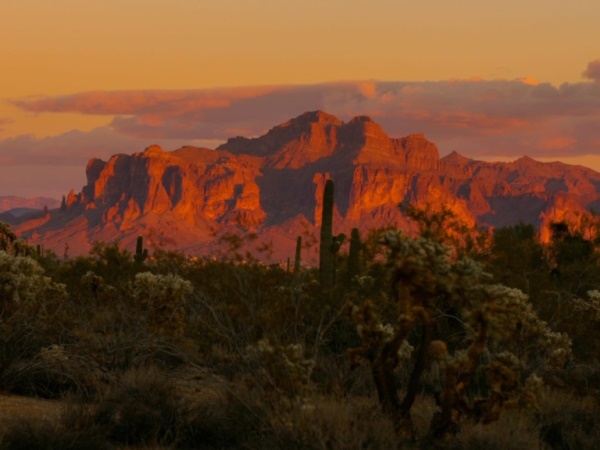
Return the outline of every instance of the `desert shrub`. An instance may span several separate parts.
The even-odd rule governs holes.
[[[182,417],[182,410],[181,399],[174,386],[165,375],[149,367],[126,372],[117,380],[107,387],[94,407],[90,419],[93,424],[101,427],[112,442],[124,445],[169,445],[175,442]]]
[[[33,258],[26,256],[15,256],[4,251],[0,251],[0,317],[4,327],[10,327],[12,321],[16,321],[24,317],[34,315],[40,317],[50,314],[55,311],[66,296],[66,289],[64,285],[56,283],[48,277],[44,276],[44,270]]]
[[[244,355],[247,345],[253,345],[264,338],[286,345],[299,343],[310,347],[321,337],[323,329],[338,312],[336,308],[324,301],[321,295],[319,283],[314,279],[314,273],[307,271],[303,272],[300,280],[294,278],[292,274],[276,267],[268,267],[256,264],[237,264],[229,262],[207,261],[199,261],[189,268],[184,277],[194,284],[194,293],[190,302],[190,334],[195,336],[203,349],[208,350],[217,343],[234,355]]]
[[[184,338],[186,323],[186,302],[192,286],[178,276],[153,274],[149,271],[132,275],[128,281],[120,280],[120,286],[115,287],[94,271],[99,268],[93,264],[84,264],[85,269],[93,266],[95,270],[87,270],[78,280],[73,281],[75,288],[69,286],[70,296],[63,306],[61,321],[64,331],[60,337],[70,351],[92,362],[104,372],[122,371],[149,363],[169,367],[178,366],[188,359],[187,353],[190,349]],[[74,261],[68,261],[69,266]]]
[[[120,446],[158,446],[172,448],[240,448],[248,441],[256,438],[260,425],[259,414],[262,407],[241,387],[230,388],[219,381],[209,387],[210,383],[195,383],[189,386],[189,381],[171,377],[153,367],[146,367],[128,371],[117,377],[91,402],[80,396],[70,396],[70,406],[62,417],[62,426],[72,430],[92,430],[104,436],[111,443]]]
[[[328,393],[328,394],[343,397],[349,395],[359,397],[371,397],[375,392],[371,375],[369,368],[365,366],[351,367],[347,355],[334,355],[322,352],[317,359],[312,373],[311,380],[317,392]]]
[[[147,322],[153,332],[158,332],[171,336],[179,336],[183,334],[185,326],[186,301],[188,296],[192,293],[191,283],[178,276],[170,275],[155,275],[150,272],[136,273],[133,285],[133,299],[146,317]]]
[[[44,349],[59,342],[61,333],[64,329],[60,320],[66,296],[66,287],[62,284],[56,283],[44,274],[42,267],[30,256],[17,256],[0,250],[0,384],[7,388],[6,383],[11,381],[12,375],[6,373],[11,370],[16,370],[40,354]]]
[[[0,380],[5,389],[15,394],[35,396],[47,398],[58,398],[69,392],[76,392],[89,398],[96,391],[100,383],[100,372],[93,362],[83,356],[71,353],[62,346],[51,345],[43,348],[32,358],[24,360],[17,360],[8,365],[1,375]]]
[[[247,347],[248,358],[246,361],[251,368],[246,373],[252,377],[253,385],[262,390],[273,400],[295,400],[306,394],[311,377],[315,362],[312,358],[306,356],[304,347],[299,344],[280,345],[272,343],[267,339],[262,339],[255,344]]]
[[[253,442],[260,443],[265,435],[263,422],[265,414],[264,406],[243,393],[238,387],[226,393],[219,398],[207,398],[190,402],[185,424],[180,430],[177,443],[178,448],[210,449],[217,448],[223,449],[230,448],[252,448],[249,444]]]

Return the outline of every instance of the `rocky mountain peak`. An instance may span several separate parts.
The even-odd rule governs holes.
[[[350,121],[351,124],[357,123],[370,122],[374,122],[369,115],[360,115],[352,118]]]
[[[315,111],[307,112],[300,115],[279,126],[284,127],[297,124],[308,124],[317,123],[322,125],[326,125],[328,124],[333,125],[340,126],[344,123],[336,117],[321,110],[317,110]]]
[[[147,156],[156,155],[163,153],[165,151],[160,146],[155,144],[148,147],[144,150],[144,154]]]
[[[473,160],[464,156],[460,154],[454,150],[449,154],[442,158],[441,161],[446,164],[461,167],[467,164]]]

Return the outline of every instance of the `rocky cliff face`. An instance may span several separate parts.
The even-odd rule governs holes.
[[[420,133],[401,138],[391,138],[369,117],[359,116],[346,123],[324,112],[318,111],[304,114],[278,126],[259,138],[233,138],[215,150],[189,147],[168,152],[155,145],[132,155],[115,155],[108,162],[92,158],[87,167],[87,183],[79,193],[70,192],[63,208],[52,210],[42,223],[22,223],[16,230],[34,242],[42,241],[60,252],[67,242],[72,253],[86,252],[93,241],[119,239],[131,247],[137,235],[147,236],[156,243],[165,243],[191,253],[204,254],[215,251],[230,233],[252,236],[253,245],[268,250],[262,258],[276,260],[291,256],[297,235],[318,235],[323,187],[327,177],[336,181],[336,210],[335,225],[339,231],[349,232],[353,225],[365,229],[393,224],[408,226],[397,205],[410,203],[447,205],[466,223],[493,226],[514,224],[521,220],[545,227],[553,220],[561,220],[600,202],[600,174],[586,168],[558,163],[541,163],[525,157],[510,163],[489,163],[468,159],[455,152],[440,160],[437,148]]]

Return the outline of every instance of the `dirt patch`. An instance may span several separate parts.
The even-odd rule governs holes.
[[[25,419],[32,422],[39,421],[57,421],[65,407],[65,403],[59,400],[50,400],[31,397],[26,397],[0,393],[0,428],[5,428],[6,425]]]

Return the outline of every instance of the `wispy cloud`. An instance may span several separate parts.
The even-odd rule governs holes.
[[[594,81],[598,84],[600,84],[600,59],[588,63],[587,69],[581,74],[586,78],[590,79]]]
[[[473,157],[508,158],[524,154],[541,157],[570,157],[600,153],[600,59],[590,63],[584,74],[590,81],[556,86],[530,79],[500,80],[451,80],[436,82],[372,81],[328,83],[309,85],[266,86],[217,89],[169,91],[108,91],[88,92],[65,96],[13,100],[14,104],[27,111],[55,113],[64,112],[114,116],[110,125],[113,138],[194,140],[199,139],[221,141],[236,135],[255,136],[264,133],[271,127],[306,111],[321,109],[346,120],[355,115],[370,114],[393,137],[421,131],[438,145],[442,154],[455,150]],[[82,141],[81,149],[88,149]]]
[[[4,125],[8,125],[14,122],[12,119],[8,118],[0,117],[0,130],[2,130]]]
[[[231,105],[231,100],[260,97],[281,87],[258,86],[254,87],[221,88],[197,90],[138,90],[116,91],[94,91],[55,97],[33,97],[12,100],[11,103],[25,110],[35,112],[77,112],[85,114],[102,115],[124,115],[133,114],[142,115],[146,114],[177,115],[184,112],[208,108],[225,108]]]
[[[0,164],[7,165],[28,165],[32,164],[50,166],[76,165],[80,167],[81,173],[85,173],[85,163],[92,158],[107,158],[114,154],[121,153],[129,154],[143,150],[147,146],[155,144],[163,145],[167,149],[174,149],[189,143],[197,145],[213,145],[215,142],[190,142],[186,140],[152,139],[154,138],[139,139],[122,134],[105,127],[100,127],[87,132],[75,130],[59,135],[39,139],[32,135],[22,135],[17,137],[0,140]]]

